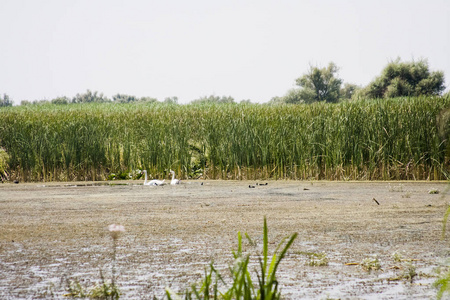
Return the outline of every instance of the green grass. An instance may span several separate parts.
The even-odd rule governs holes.
[[[105,180],[112,173],[119,174],[146,169],[155,178],[167,177],[169,169],[175,170],[179,178],[232,179],[321,179],[336,180],[445,179],[448,174],[450,152],[445,131],[438,117],[450,107],[450,98],[420,97],[416,98],[361,101],[333,104],[317,103],[309,105],[285,105],[277,106],[245,104],[199,105],[128,104],[85,104],[6,107],[0,109],[0,146],[9,154],[8,169],[11,178],[29,181],[76,180]]]
[[[202,280],[199,289],[195,283],[185,290],[184,295],[184,299],[219,299],[228,300],[237,299],[260,300],[276,300],[281,299],[281,293],[276,275],[279,265],[296,238],[297,232],[285,238],[280,242],[272,255],[269,255],[268,244],[268,230],[266,218],[264,218],[263,235],[263,251],[262,256],[258,256],[259,268],[259,272],[255,271],[256,274],[252,277],[249,269],[250,255],[244,254],[242,246],[242,235],[238,232],[238,251],[233,251],[234,263],[230,268],[231,278],[231,285],[227,286],[222,276],[215,267],[213,263],[210,263],[209,270],[205,268],[205,275]],[[166,289],[166,295],[169,300],[182,298],[169,289]],[[253,240],[246,234],[250,244],[254,244]]]

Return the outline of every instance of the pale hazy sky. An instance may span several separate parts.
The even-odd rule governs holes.
[[[365,85],[378,75],[390,60],[400,57],[405,61],[423,58],[428,59],[431,70],[443,70],[446,77],[446,86],[450,85],[450,0],[371,1],[291,0],[265,1],[165,0],[158,1],[142,0],[0,0],[0,94],[7,93],[18,105],[21,100],[50,99],[60,96],[72,97],[87,90],[102,92],[109,98],[118,93],[155,97],[162,101],[166,97],[177,96],[182,104],[206,95],[231,96],[238,100],[249,99],[253,102],[265,102],[276,96],[281,96],[295,86],[295,80],[307,71],[310,65],[325,66],[333,60],[340,68],[339,77],[346,82]]]

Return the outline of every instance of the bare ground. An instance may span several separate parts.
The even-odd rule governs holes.
[[[141,185],[136,181],[121,185],[99,183],[0,184],[0,299],[63,298],[66,291],[66,279],[78,281],[88,287],[100,280],[99,269],[103,271],[107,279],[111,276],[112,241],[106,228],[110,224],[123,224],[127,231],[119,238],[117,253],[118,283],[125,299],[149,299],[154,296],[163,298],[165,286],[175,290],[183,289],[200,278],[209,262],[213,260],[226,278],[228,265],[232,263],[231,250],[237,248],[237,231],[246,232],[261,245],[263,218],[267,217],[271,251],[282,238],[295,232],[300,234],[280,266],[278,276],[284,297],[288,299],[419,299],[434,299],[437,291],[432,285],[439,269],[445,270],[450,252],[449,239],[441,240],[442,220],[449,201],[447,182],[345,182],[269,181],[267,186],[248,187],[256,182],[234,181],[189,181],[177,186],[150,187]],[[315,267],[306,265],[309,259],[303,252],[325,252],[329,260],[329,266]],[[358,265],[345,265],[358,262],[376,255],[381,263],[381,270],[368,272]],[[404,279],[392,281],[404,272],[408,258],[418,274],[411,283]],[[397,250],[405,261],[395,262],[391,256]],[[251,254],[258,252],[261,246],[254,248],[246,244]],[[430,195],[430,190],[440,191]]]

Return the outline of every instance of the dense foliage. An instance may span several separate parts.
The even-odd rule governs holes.
[[[296,84],[301,88],[296,88],[290,89],[283,97],[275,97],[271,99],[271,104],[295,104],[321,102],[337,103],[341,98],[350,99],[352,92],[358,87],[355,85],[346,84],[345,88],[341,90],[342,80],[336,76],[339,69],[334,63],[329,63],[328,67],[324,68],[315,67],[311,66],[308,72],[302,76],[296,79]]]
[[[297,85],[301,87],[300,93],[300,97],[305,103],[320,102],[322,101],[334,103],[339,101],[340,95],[340,91],[342,80],[337,77],[338,67],[334,63],[330,63],[327,68],[310,67],[309,72],[296,80]]]
[[[337,75],[339,68],[333,63],[329,63],[327,68],[310,67],[309,71],[295,81],[299,88],[290,89],[284,96],[271,98],[271,103],[276,104],[289,104],[310,103],[323,101],[332,103],[354,99],[367,99],[404,97],[421,96],[438,96],[442,94],[445,89],[444,73],[441,71],[430,71],[427,60],[422,59],[418,61],[402,62],[398,59],[389,63],[382,71],[380,76],[376,77],[373,81],[363,88],[354,84],[344,83]]]
[[[446,125],[438,124],[439,116],[445,115],[450,107],[450,98],[421,97],[380,100],[364,100],[334,104],[316,103],[309,105],[283,105],[277,106],[248,104],[172,105],[157,103],[118,104],[104,103],[7,107],[0,109],[0,145],[8,154],[11,179],[44,180],[105,179],[110,173],[127,172],[138,169],[146,169],[156,178],[167,177],[169,169],[176,170],[178,176],[185,178],[192,177],[234,179],[278,178],[343,180],[352,179],[445,179],[449,170],[449,158],[446,152],[448,132],[443,134],[438,128],[448,128],[449,118],[445,118]]]
[[[3,96],[0,96],[0,107],[12,106],[13,103],[12,102],[10,98],[7,94],[3,94]]]
[[[374,98],[388,98],[406,96],[435,95],[439,95],[445,90],[444,79],[444,73],[440,71],[431,72],[429,69],[428,62],[425,60],[406,62],[401,62],[399,58],[397,60],[390,62],[383,70],[380,76],[373,81],[365,88],[364,95],[365,97]]]

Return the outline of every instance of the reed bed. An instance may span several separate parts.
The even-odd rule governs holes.
[[[0,147],[8,153],[10,179],[33,181],[76,180],[105,180],[109,174],[147,169],[153,178],[166,178],[171,168],[180,178],[227,179],[316,179],[339,180],[431,180],[448,179],[449,173],[448,133],[439,133],[439,128],[448,128],[448,117],[443,126],[439,117],[450,109],[450,98],[419,97],[382,100],[364,100],[334,104],[317,103],[309,105],[283,105],[277,106],[250,104],[189,105],[143,104],[80,104],[7,107],[0,109]]]

